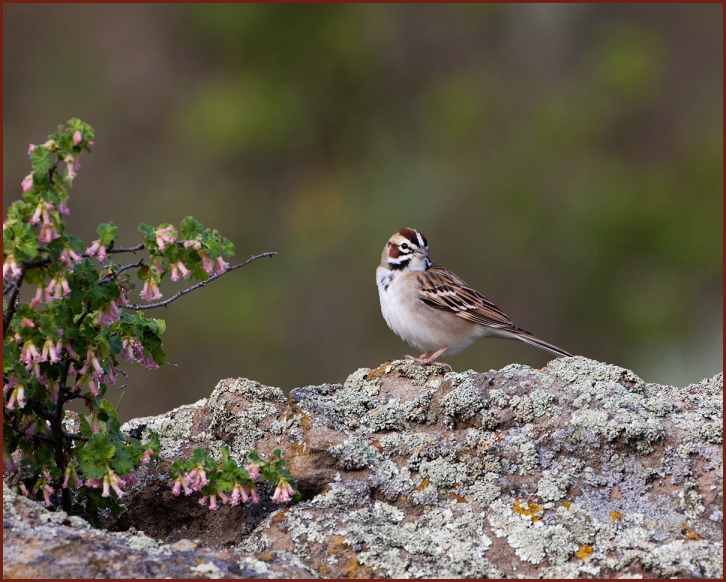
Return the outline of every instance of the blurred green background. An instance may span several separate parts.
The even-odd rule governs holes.
[[[428,236],[433,259],[449,267],[502,308],[520,326],[569,351],[632,369],[646,381],[685,385],[722,371],[723,14],[721,4],[246,5],[4,4],[4,208],[21,195],[20,182],[29,170],[28,143],[38,143],[73,115],[96,129],[96,148],[85,160],[72,191],[68,229],[91,243],[98,223],[113,220],[120,228],[122,246],[139,242],[138,223],[176,223],[189,214],[234,241],[239,261],[271,249],[280,255],[251,264],[153,314],[167,320],[165,346],[172,364],[154,372],[128,365],[132,380],[121,407],[122,418],[159,413],[208,395],[220,378],[243,376],[286,389],[322,382],[342,382],[350,372],[412,351],[388,329],[380,313],[374,274],[385,241],[401,226],[417,227]],[[550,355],[519,342],[484,340],[446,360],[457,370],[489,370],[517,362],[541,368]]]

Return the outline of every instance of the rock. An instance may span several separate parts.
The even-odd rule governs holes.
[[[40,505],[14,493],[5,484],[3,494],[3,578],[216,578],[308,578],[316,576],[293,555],[275,551],[255,554],[244,552],[204,548],[199,542],[184,540],[173,543],[161,543],[132,528],[125,532],[110,532],[94,529],[82,518],[68,515],[63,511],[50,512]]]
[[[106,531],[91,530],[82,522],[6,493],[4,572],[14,576],[255,577],[542,577],[722,577],[722,374],[682,389],[644,382],[628,370],[579,357],[556,359],[541,371],[514,364],[499,371],[448,373],[442,368],[397,361],[354,372],[344,383],[296,388],[287,400],[280,390],[245,379],[222,380],[209,398],[159,416],[132,420],[123,429],[153,429],[162,436],[162,456],[169,460],[203,446],[216,455],[225,443],[239,462],[253,446],[264,456],[279,448],[298,482],[304,501],[288,507],[276,506],[264,495],[260,505],[222,506],[214,513],[196,504],[197,494],[183,500],[172,496],[164,462],[148,472],[128,497],[126,513]],[[51,562],[46,558],[72,541],[74,550]]]

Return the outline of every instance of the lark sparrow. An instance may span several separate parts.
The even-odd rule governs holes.
[[[426,237],[415,229],[403,228],[391,237],[383,249],[380,266],[375,271],[382,313],[389,327],[404,340],[424,353],[420,357],[405,356],[418,364],[432,364],[445,352],[453,354],[465,348],[478,338],[485,337],[516,339],[549,351],[558,356],[572,356],[568,352],[539,339],[529,332],[518,327],[495,305],[446,268],[430,261]]]

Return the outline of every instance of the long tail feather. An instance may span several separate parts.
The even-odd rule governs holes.
[[[566,351],[544,341],[526,332],[520,333],[513,334],[513,337],[534,346],[548,351],[558,356],[565,357],[573,356],[574,355]]]

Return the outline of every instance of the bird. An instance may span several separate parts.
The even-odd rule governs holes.
[[[433,262],[429,256],[428,240],[416,229],[406,227],[399,230],[388,240],[382,252],[380,265],[376,268],[376,279],[383,317],[392,331],[423,353],[417,357],[405,355],[416,364],[452,366],[436,361],[443,353],[454,354],[469,346],[474,340],[484,337],[519,340],[552,353],[559,357],[568,357],[572,354],[538,338],[531,333],[517,326],[493,303],[444,266]]]

